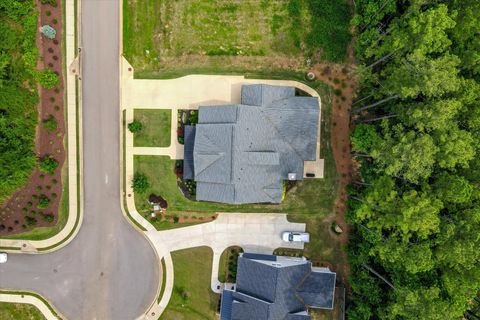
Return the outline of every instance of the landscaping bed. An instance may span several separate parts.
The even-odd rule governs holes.
[[[238,263],[238,258],[241,252],[243,254],[243,249],[237,246],[233,246],[225,249],[222,253],[220,257],[218,273],[218,280],[223,283],[236,283],[236,278]]]
[[[134,147],[168,147],[171,143],[171,110],[155,109],[134,109],[134,119],[142,124],[142,129],[134,134]]]
[[[46,238],[53,235],[49,230],[42,228],[42,233],[26,233],[37,227],[54,227],[59,221],[65,222],[68,212],[66,195],[63,199],[64,189],[62,182],[62,169],[65,159],[65,148],[64,143],[65,129],[63,73],[63,53],[61,44],[63,39],[62,18],[62,4],[60,0],[54,5],[38,3],[39,14],[37,26],[51,25],[56,31],[55,39],[48,39],[37,31],[35,35],[39,54],[37,69],[44,70],[37,75],[42,86],[39,90],[40,102],[38,106],[38,114],[39,122],[36,129],[35,144],[35,153],[38,159],[36,167],[30,175],[26,184],[15,192],[0,205],[0,236],[5,237],[25,232],[24,238]],[[62,226],[58,227],[51,230],[58,231]]]
[[[172,252],[172,257],[174,268],[174,285],[173,292],[167,307],[163,313],[161,319],[169,320],[214,319],[219,303],[219,295],[212,292],[210,286],[210,282],[212,267],[213,251],[207,247],[198,247]]]

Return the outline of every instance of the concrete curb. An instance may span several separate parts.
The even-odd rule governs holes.
[[[55,309],[51,303],[44,298],[37,294],[32,292],[22,291],[0,291],[0,302],[13,303],[30,304],[36,307],[44,316],[48,320],[52,320],[67,319],[62,315]]]
[[[69,214],[66,224],[62,230],[51,238],[42,240],[0,239],[0,250],[12,253],[48,253],[59,249],[67,245],[75,236],[79,231],[83,218],[83,204],[82,197],[83,193],[82,174],[82,160],[81,127],[82,123],[81,118],[81,94],[79,94],[78,107],[78,136],[77,132],[77,83],[76,74],[69,71],[69,67],[72,63],[76,63],[75,53],[77,49],[75,46],[76,35],[80,46],[80,28],[77,28],[77,36],[75,33],[75,23],[80,26],[80,20],[75,15],[75,0],[65,0],[65,34],[66,58],[65,56],[66,75],[65,79],[67,115],[67,149],[69,195]],[[77,168],[77,156],[79,159],[79,165]],[[78,90],[81,92],[80,80]],[[77,5],[80,9],[80,0]],[[78,192],[81,198],[76,197]],[[77,152],[77,142],[78,144],[78,155]]]

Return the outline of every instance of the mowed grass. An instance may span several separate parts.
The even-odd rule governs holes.
[[[142,214],[150,213],[151,207],[146,198],[152,193],[160,195],[168,201],[168,214],[185,214],[206,215],[218,212],[277,212],[294,214],[303,219],[315,219],[322,218],[331,213],[338,189],[338,179],[330,143],[331,113],[331,91],[322,82],[316,81],[308,84],[317,90],[322,98],[321,110],[322,114],[320,157],[325,159],[323,179],[308,179],[298,182],[296,186],[287,193],[284,201],[280,204],[257,204],[233,205],[209,202],[192,201],[184,197],[177,186],[177,178],[174,172],[175,161],[165,156],[134,156],[134,171],[145,174],[148,178],[149,187],[144,194],[135,194],[135,201],[136,209]],[[299,80],[298,76],[290,74],[289,78]]]
[[[171,110],[145,109],[134,109],[134,118],[142,123],[142,130],[134,135],[134,147],[166,147],[170,146],[171,140]]]
[[[226,63],[249,70],[264,66],[302,67],[307,56],[315,61],[321,60],[338,61],[344,60],[347,46],[350,40],[349,27],[351,12],[346,0],[244,0],[240,1],[222,0],[124,0],[123,51],[125,56],[138,72],[169,70],[187,67],[216,68]]]
[[[174,286],[171,298],[168,305],[160,319],[171,320],[214,319],[219,299],[219,295],[212,292],[210,288],[210,282],[212,267],[213,251],[207,247],[198,247],[172,252],[172,257],[174,269]]]
[[[40,311],[34,306],[30,304],[10,303],[0,302],[0,319],[3,320],[42,320],[46,319]]]

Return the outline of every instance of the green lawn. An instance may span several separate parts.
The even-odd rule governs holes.
[[[142,123],[142,130],[138,133],[134,134],[134,147],[166,147],[170,146],[171,141],[171,110],[139,109],[134,109],[134,118]]]
[[[206,319],[214,319],[218,304],[219,299],[219,295],[212,292],[210,288],[210,281],[212,266],[213,253],[211,249],[206,246],[172,252],[172,257],[174,268],[174,286],[171,298],[168,305],[161,318],[165,320],[183,320]]]
[[[0,302],[0,319],[5,320],[41,320],[46,319],[40,311],[34,306],[30,304],[10,303]]]
[[[248,70],[256,70],[262,67],[271,68],[277,67],[301,69],[304,65],[304,57],[309,57],[315,61],[322,60],[339,61],[344,59],[350,36],[348,31],[351,12],[346,0],[244,0],[240,1],[218,0],[141,0],[124,0],[123,53],[137,71],[155,73],[183,68],[216,68],[227,65],[233,65]]]

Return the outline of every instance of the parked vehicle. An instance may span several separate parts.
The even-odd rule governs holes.
[[[0,253],[0,264],[5,263],[7,262],[8,258],[7,253],[1,252]]]
[[[303,232],[297,232],[287,231],[282,234],[282,239],[286,242],[303,242],[308,243],[310,239],[309,233]]]

